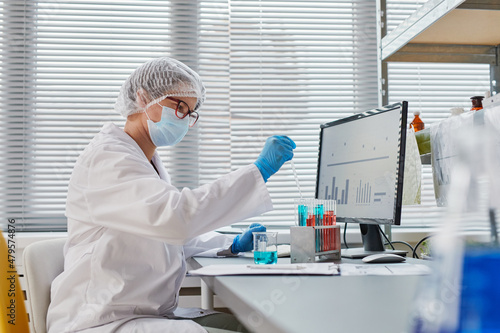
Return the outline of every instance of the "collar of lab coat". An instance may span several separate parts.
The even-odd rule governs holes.
[[[171,179],[170,176],[164,167],[160,157],[157,151],[156,150],[152,158],[152,162],[156,168],[159,174],[160,178],[160,179],[164,180],[170,184],[171,183]]]
[[[136,141],[115,124],[113,123],[107,123],[103,126],[102,131],[103,133],[112,135],[117,137],[121,140],[131,145],[137,152],[139,154],[145,158],[147,158],[146,156]],[[171,180],[170,176],[166,170],[156,149],[152,158],[152,162],[158,171],[160,179],[164,180],[170,184]]]

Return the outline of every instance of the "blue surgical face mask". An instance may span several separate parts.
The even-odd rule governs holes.
[[[156,123],[149,119],[147,121],[150,137],[152,141],[157,147],[166,146],[171,146],[176,144],[182,140],[188,131],[189,127],[189,117],[185,117],[184,119],[179,119],[175,114],[175,110],[167,107],[163,106],[162,111],[161,120]]]

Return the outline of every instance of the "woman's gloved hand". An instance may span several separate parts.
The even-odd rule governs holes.
[[[282,165],[287,161],[291,160],[293,156],[293,151],[296,147],[295,142],[286,136],[271,136],[266,141],[262,152],[254,163],[260,171],[263,177],[265,182],[267,182],[268,178],[279,170]]]
[[[261,224],[257,223],[252,223],[247,230],[240,234],[235,237],[231,246],[231,252],[234,254],[241,252],[251,251],[253,248],[253,232],[266,232],[266,227]]]

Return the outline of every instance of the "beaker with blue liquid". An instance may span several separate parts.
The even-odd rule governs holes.
[[[277,255],[277,232],[253,232],[254,252],[254,264],[276,264],[278,256]]]

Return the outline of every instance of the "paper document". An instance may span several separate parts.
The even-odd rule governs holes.
[[[304,263],[302,264],[286,264],[264,265],[251,265],[247,264],[237,265],[210,265],[187,272],[192,275],[218,276],[225,275],[339,275],[338,265],[331,263]]]
[[[363,265],[349,264],[340,264],[340,271],[342,276],[349,276],[372,275],[426,275],[431,273],[431,269],[427,266],[422,264],[415,264],[399,263],[397,264],[367,264]]]

